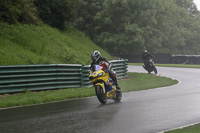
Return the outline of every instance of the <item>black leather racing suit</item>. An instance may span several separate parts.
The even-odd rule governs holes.
[[[149,59],[154,58],[156,58],[154,56],[147,53],[142,55],[142,59],[144,63],[145,66],[148,66],[149,60]]]

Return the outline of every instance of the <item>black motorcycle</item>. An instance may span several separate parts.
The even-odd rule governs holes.
[[[153,70],[155,74],[157,74],[157,70],[154,64],[154,63],[153,59],[149,59],[147,63],[144,64],[146,65],[142,67],[150,74]]]

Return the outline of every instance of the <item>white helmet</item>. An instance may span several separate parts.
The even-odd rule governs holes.
[[[145,50],[144,49],[143,54],[147,54],[147,50]]]
[[[96,50],[92,52],[91,55],[91,59],[95,62],[97,62],[100,57],[101,57],[101,53],[98,51]]]

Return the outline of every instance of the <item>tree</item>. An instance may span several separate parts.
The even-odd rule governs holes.
[[[185,9],[188,10],[188,13],[193,16],[194,15],[198,14],[199,12],[194,2],[192,1],[194,0],[176,0],[176,4],[180,7]]]
[[[104,22],[102,23],[96,19],[96,16],[98,16],[98,13],[103,10],[103,2],[106,0],[81,0],[80,2],[80,6],[78,12],[78,16],[76,20],[75,18],[74,24],[76,28],[80,30],[85,32],[93,41],[97,39],[95,39],[96,34],[98,34],[102,32],[103,31],[101,26],[99,25],[104,24]]]
[[[142,49],[147,49],[152,52],[159,52],[184,53],[182,54],[191,53],[195,53],[200,52],[199,47],[197,43],[199,41],[198,37],[200,34],[199,28],[200,24],[199,17],[199,13],[196,8],[196,6],[193,2],[193,0],[126,0],[103,0],[99,1],[83,0],[85,8],[81,8],[82,11],[80,15],[82,24],[77,28],[87,33],[92,39],[92,40],[105,49],[111,52],[126,53],[141,53]]]
[[[36,8],[34,4],[33,5],[33,0],[1,0],[0,3],[0,16],[1,20],[6,22],[13,23],[21,22],[22,23],[29,23],[33,24],[37,22],[38,20],[38,18],[36,14]]]
[[[38,9],[38,13],[43,22],[44,22],[52,26],[63,30],[64,29],[65,29],[72,24],[75,18],[77,17],[79,5],[80,4],[79,0],[36,0],[35,3]]]

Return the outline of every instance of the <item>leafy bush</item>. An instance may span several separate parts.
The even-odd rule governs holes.
[[[34,2],[38,9],[38,13],[40,17],[45,23],[57,28],[62,29],[62,30],[68,28],[69,26],[73,21],[77,15],[79,6],[79,0],[37,0]]]
[[[36,14],[36,8],[33,2],[33,0],[1,0],[0,3],[0,19],[4,21],[4,22],[15,23],[21,22],[22,23],[26,23],[33,24],[37,23],[38,19],[37,15]]]

